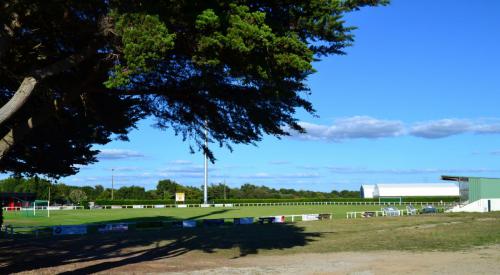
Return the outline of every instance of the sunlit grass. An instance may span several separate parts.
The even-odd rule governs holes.
[[[66,225],[104,222],[115,221],[141,221],[164,220],[191,219],[227,218],[244,217],[253,217],[273,215],[315,214],[324,213],[332,214],[335,219],[341,218],[345,220],[346,212],[351,211],[369,211],[380,210],[380,206],[332,205],[307,205],[305,206],[265,206],[222,208],[190,208],[134,209],[80,210],[61,210],[51,211],[50,218],[39,215],[35,217],[28,217],[20,212],[6,212],[4,223],[16,226],[29,226]]]

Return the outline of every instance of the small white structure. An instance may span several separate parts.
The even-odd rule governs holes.
[[[500,199],[479,199],[481,200],[474,201],[474,202],[463,205],[458,205],[447,211],[450,212],[483,212],[500,211]]]
[[[393,183],[389,184],[381,183],[373,185],[365,184],[360,187],[360,194],[362,198],[396,197],[444,197],[448,196],[453,197],[460,197],[459,186],[453,183]]]
[[[373,198],[374,191],[375,189],[375,185],[371,185],[365,184],[363,185],[361,185],[360,192],[361,198]]]
[[[450,183],[403,183],[399,184],[395,183],[393,184],[376,184],[373,193],[373,197],[431,197],[438,196],[442,197],[447,196],[459,196],[459,188],[456,184]]]

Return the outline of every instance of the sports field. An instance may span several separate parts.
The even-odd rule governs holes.
[[[257,217],[262,216],[285,215],[316,214],[323,213],[333,214],[333,218],[337,219],[340,218],[345,219],[347,211],[369,211],[380,210],[382,206],[365,205],[361,206],[355,205],[303,205],[299,206],[257,206],[243,207],[221,208],[166,208],[156,209],[152,208],[144,209],[110,209],[88,210],[61,210],[51,211],[50,218],[46,217],[46,211],[40,211],[36,217],[28,217],[20,212],[6,212],[4,224],[10,224],[14,226],[38,226],[61,225],[116,222],[158,221],[193,219],[228,218],[247,217]],[[402,210],[406,206],[401,206]]]
[[[336,274],[358,273],[363,274],[407,273],[414,274],[497,274],[500,267],[500,212],[479,214],[466,213],[393,217],[383,217],[367,219],[340,219],[280,224],[257,224],[237,226],[153,229],[111,234],[97,234],[64,238],[55,238],[0,240],[0,273],[5,274],[20,272],[43,274],[52,274],[68,272],[79,274],[100,273],[161,273],[172,272],[202,274],[305,274],[330,272]],[[122,213],[139,213],[144,210],[127,210]],[[210,212],[218,209],[187,209]],[[255,213],[259,208],[251,208],[248,213]]]

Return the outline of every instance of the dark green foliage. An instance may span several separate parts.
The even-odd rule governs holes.
[[[304,190],[287,189],[285,188],[277,189],[264,186],[259,186],[247,183],[238,188],[231,188],[227,186],[224,189],[224,184],[212,185],[209,186],[209,199],[220,199],[224,198],[224,191],[226,195],[225,198],[236,199],[283,199],[306,198],[313,198],[318,199],[342,197],[347,198],[359,198],[360,196],[359,191],[352,191],[344,190],[340,191],[324,192]]]
[[[69,198],[72,203],[80,205],[83,202],[88,200],[88,198],[86,194],[83,190],[79,189],[75,189],[69,192]]]
[[[15,142],[7,146],[8,154],[0,160],[0,171],[27,175],[42,174],[52,177],[66,176],[78,172],[78,166],[95,162],[97,151],[92,149],[92,144],[106,144],[114,137],[125,139],[138,120],[147,116],[155,117],[159,129],[171,128],[185,139],[191,139],[198,149],[207,152],[213,161],[213,156],[203,144],[204,130],[208,127],[211,141],[227,147],[234,143],[254,144],[266,134],[277,136],[286,135],[289,129],[302,131],[294,115],[299,108],[314,114],[313,106],[305,97],[310,91],[304,82],[313,71],[312,62],[322,56],[344,53],[343,49],[353,42],[353,27],[347,26],[342,16],[361,7],[387,4],[386,0],[352,0],[264,1],[254,0],[224,1],[220,0],[192,1],[91,0],[85,1],[66,0],[56,1],[6,0],[0,10],[0,84],[0,104],[6,103],[17,89],[21,80],[37,72],[35,76],[46,75],[36,86],[33,95],[15,115],[0,128],[0,137],[16,129]],[[83,55],[83,61],[56,74],[49,74],[47,67],[72,55]],[[21,125],[25,125],[30,117],[36,122],[34,128],[25,133],[16,130]]]
[[[349,198],[316,198],[312,197],[310,198],[300,198],[280,199],[276,198],[258,199],[260,198],[247,199],[243,198],[239,199],[230,199],[224,200],[218,199],[214,200],[214,203],[276,203],[299,202],[362,202],[366,201],[369,202],[376,201],[371,199]]]
[[[172,204],[176,204],[175,200],[171,200],[151,199],[117,199],[113,200],[107,199],[99,199],[94,202],[98,205],[159,205]],[[199,204],[203,201],[201,199],[198,199],[194,200],[186,200],[185,204]]]
[[[107,73],[111,62],[106,60],[105,55],[96,51],[108,44],[103,35],[99,35],[98,18],[106,13],[107,8],[103,1],[2,1],[0,12],[0,23],[2,27],[0,34],[0,40],[8,46],[0,51],[0,106],[7,102],[16,90],[23,78],[47,73],[44,69],[76,53],[93,52],[84,62],[61,73],[47,77],[36,86],[33,95],[15,116],[0,128],[1,138],[11,129],[15,131],[15,143],[6,155],[0,161],[0,171],[18,174],[43,174],[53,177],[71,175],[78,171],[77,165],[83,165],[95,162],[98,151],[90,149],[92,144],[105,144],[111,141],[112,135],[124,139],[129,130],[144,113],[138,109],[139,100],[104,91],[103,83],[107,78]],[[25,134],[16,127],[27,122],[31,116],[33,128]]]
[[[264,199],[265,198],[245,199],[215,199],[210,202],[215,203],[222,204],[227,203],[287,203],[302,202],[351,202],[355,203],[370,202],[378,202],[378,199],[347,198],[316,198],[313,197],[309,198],[279,199],[274,198]],[[129,199],[125,200],[121,199],[122,200],[96,200],[96,204],[101,205],[152,205],[175,204],[175,200],[145,200]],[[411,198],[403,198],[403,202],[453,202],[457,202],[459,198],[451,197],[413,197]],[[187,200],[185,204],[198,204],[202,203],[202,199],[198,199],[194,200]]]
[[[175,35],[169,34],[167,28],[158,16],[139,13],[125,14],[112,13],[111,16],[116,21],[115,26],[116,32],[121,38],[121,42],[123,45],[123,56],[124,64],[117,64],[113,69],[111,78],[105,83],[109,88],[116,87],[122,87],[130,84],[131,76],[152,72],[157,64],[162,61],[162,57],[173,48]]]
[[[156,191],[159,198],[162,198],[166,200],[175,200],[175,193],[181,192],[185,194],[186,201],[187,200],[201,201],[202,195],[202,189],[195,187],[182,185],[174,181],[168,179],[160,180],[157,185]]]
[[[306,198],[284,199],[229,199],[225,200],[221,199],[215,199],[213,203],[274,203],[297,202],[379,202],[378,198],[371,199],[353,198],[337,198]],[[403,198],[403,202],[458,202],[460,198],[456,197],[410,197],[406,198]]]
[[[186,203],[193,204],[198,204],[202,202],[202,188],[182,185],[172,180],[167,179],[159,181],[155,190],[146,191],[144,187],[134,186],[124,186],[114,190],[114,200],[111,200],[111,189],[98,185],[94,187],[88,186],[70,186],[60,183],[55,184],[44,179],[36,178],[25,179],[21,178],[8,178],[0,181],[0,192],[32,192],[37,194],[37,199],[48,200],[48,187],[51,186],[51,202],[70,203],[70,193],[74,190],[82,190],[87,197],[87,202],[82,202],[82,206],[89,201],[94,201],[98,204],[105,205],[125,205],[140,204],[144,205],[167,204],[175,204],[175,192],[184,192],[186,196]],[[354,202],[379,202],[378,198],[370,199],[363,199],[359,197],[359,191],[351,191],[347,190],[327,192],[289,189],[277,189],[249,184],[245,184],[238,188],[232,188],[222,183],[209,185],[208,189],[209,201],[213,203],[253,203],[276,202],[331,202],[336,201],[341,202],[345,201]],[[459,201],[459,197],[403,197],[402,202],[454,202]]]

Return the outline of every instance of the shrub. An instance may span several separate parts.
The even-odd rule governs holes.
[[[97,205],[160,205],[171,204],[175,204],[175,200],[135,200],[131,199],[127,200],[121,199],[119,200],[96,200],[95,203]],[[189,204],[198,204],[202,202],[199,200],[188,200],[184,203]]]
[[[298,199],[229,199],[225,200],[219,199],[214,200],[214,203],[273,203],[296,202],[377,202],[380,200],[377,198],[321,198],[302,198]],[[457,197],[403,197],[402,200],[404,202],[441,202],[439,201],[448,202],[455,202],[460,199]]]
[[[296,202],[378,202],[379,198],[362,199],[364,198],[305,198],[283,199],[275,199],[272,198],[268,199],[216,199],[210,202],[219,204],[228,203],[273,203]],[[175,204],[175,200],[96,200],[96,205],[154,205]],[[402,202],[455,202],[460,199],[457,197],[403,197]],[[203,202],[200,200],[187,200],[185,204],[199,204]]]

